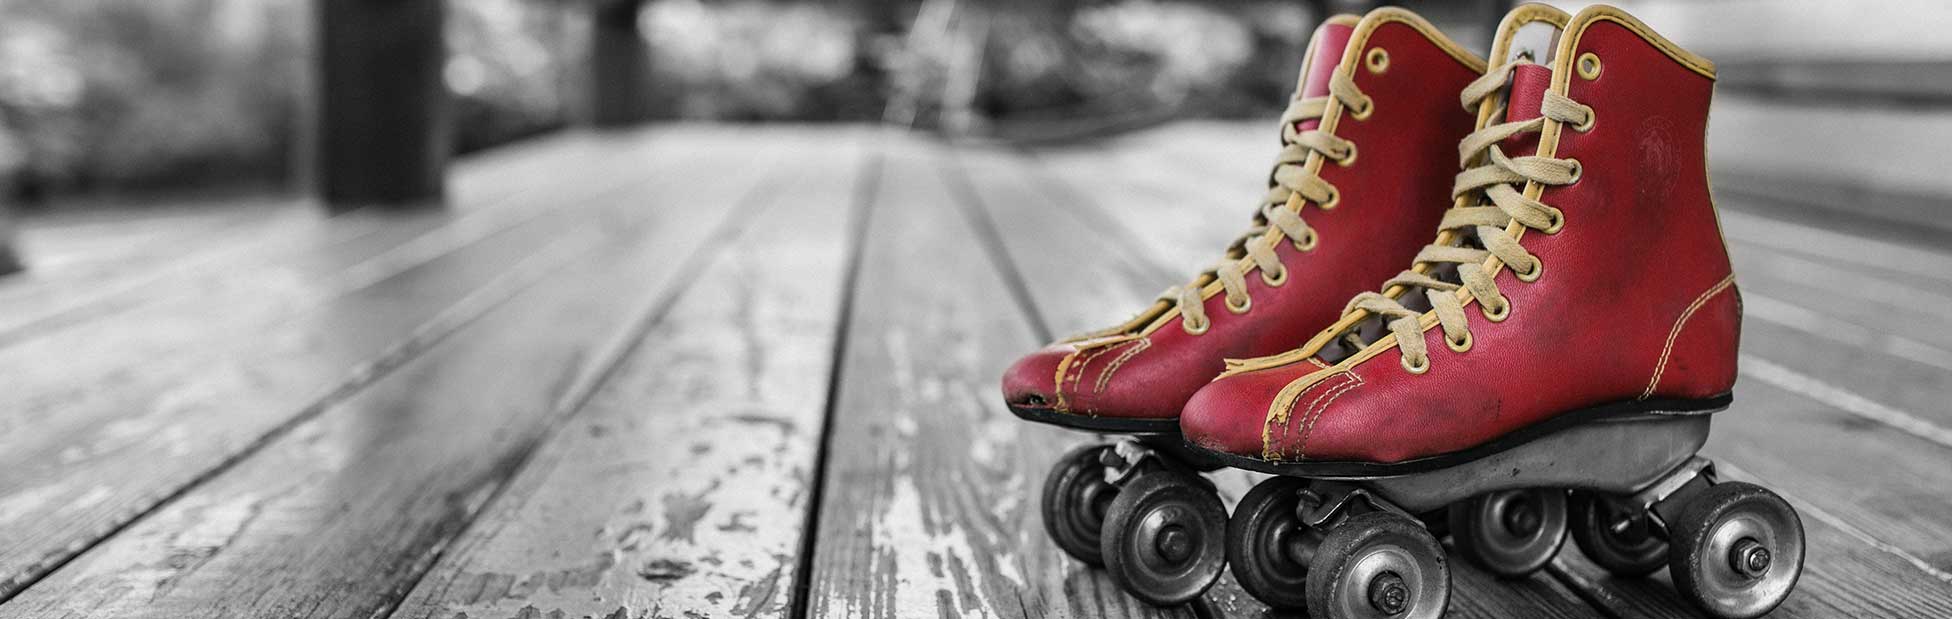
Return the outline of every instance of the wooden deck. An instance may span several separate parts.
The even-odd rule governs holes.
[[[1053,457],[1089,436],[1021,423],[1001,407],[995,381],[1008,360],[1044,341],[1121,318],[1200,266],[1242,227],[1274,146],[1264,124],[1184,123],[1094,144],[1038,150],[958,145],[865,127],[665,126],[636,132],[556,136],[461,162],[446,213],[316,215],[308,208],[164,209],[133,219],[81,217],[28,225],[21,244],[37,268],[0,284],[0,617],[315,617],[1258,617],[1268,614],[1228,580],[1189,608],[1146,608],[1054,548],[1037,521],[1037,490]],[[1747,319],[1736,409],[1720,417],[1708,451],[1733,477],[1762,481],[1797,505],[1809,534],[1808,572],[1778,617],[1952,617],[1952,330],[1952,248],[1783,217],[1770,204],[1723,197],[1723,218],[1745,294]],[[1456,562],[1452,617],[1692,617],[1664,579],[1612,580],[1573,551],[1533,578],[1507,583]],[[1230,501],[1253,482],[1238,472],[1219,475]]]

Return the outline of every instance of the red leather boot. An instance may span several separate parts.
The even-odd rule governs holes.
[[[1169,290],[1153,306],[1125,324],[1055,343],[1016,362],[1002,378],[1007,407],[1022,418],[1082,430],[1149,435],[1149,440],[1083,447],[1063,457],[1047,479],[1043,505],[1044,524],[1060,547],[1083,562],[1107,565],[1115,580],[1144,600],[1165,606],[1195,598],[1215,580],[1224,564],[1217,531],[1224,526],[1225,511],[1195,464],[1182,461],[1177,418],[1188,397],[1225,369],[1225,359],[1270,354],[1293,347],[1335,320],[1341,300],[1386,278],[1408,261],[1442,216],[1454,166],[1447,146],[1471,130],[1473,118],[1455,105],[1455,92],[1482,72],[1482,63],[1411,12],[1392,8],[1330,19],[1314,33],[1296,96],[1281,120],[1283,146],[1251,228],[1230,246],[1222,262],[1187,285]],[[1140,527],[1133,523],[1155,514],[1210,522],[1212,536],[1197,522]]]
[[[1454,207],[1409,270],[1349,302],[1344,317],[1296,352],[1240,364],[1192,397],[1181,420],[1186,440],[1236,466],[1280,475],[1243,499],[1234,514],[1231,554],[1242,583],[1305,580],[1305,603],[1315,618],[1365,616],[1381,602],[1409,617],[1440,616],[1448,598],[1448,576],[1434,536],[1408,514],[1448,506],[1447,523],[1460,553],[1500,575],[1523,576],[1549,561],[1570,529],[1589,557],[1621,573],[1643,574],[1666,563],[1683,592],[1715,616],[1749,618],[1780,603],[1801,572],[1801,524],[1786,502],[1758,486],[1716,482],[1708,462],[1694,455],[1706,438],[1710,413],[1729,407],[1735,374],[1741,305],[1707,185],[1703,141],[1714,77],[1713,64],[1676,46],[1617,8],[1596,5],[1573,16],[1531,4],[1508,15],[1492,52],[1496,67],[1464,90],[1463,100],[1481,113],[1481,127],[1460,143]],[[1270,559],[1272,539],[1313,539],[1307,568]]]

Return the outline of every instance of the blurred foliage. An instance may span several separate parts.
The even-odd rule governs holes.
[[[222,185],[281,186],[292,181],[300,94],[307,86],[311,17],[306,0],[0,0],[0,170],[17,169],[16,193],[30,202],[50,193],[176,189]],[[452,53],[445,77],[455,94],[456,148],[473,150],[562,125],[567,117],[565,74],[580,62],[563,53],[583,23],[572,18],[568,0],[455,0],[449,4],[448,41]]]
[[[694,0],[660,0],[649,4],[641,14],[640,29],[651,46],[654,89],[665,98],[657,102],[667,115],[688,118],[744,120],[782,119],[825,120],[870,118],[881,111],[880,95],[863,74],[874,70],[863,63],[861,42],[865,32],[858,17],[829,5],[747,1],[704,3]]]
[[[864,3],[888,14],[862,14],[851,9],[864,4],[783,3],[758,0],[659,0],[646,7],[641,26],[653,48],[654,82],[669,99],[659,102],[668,116],[720,119],[878,119],[932,126],[957,113],[991,121],[1027,116],[1091,115],[1111,110],[1169,109],[1197,115],[1263,114],[1285,103],[1311,22],[1303,4],[1290,1],[1211,2],[1136,0],[1107,2],[922,0],[918,2]]]
[[[9,132],[23,159],[17,190],[30,196],[48,192],[282,179],[294,123],[293,93],[302,74],[297,3],[256,0],[178,0],[171,2],[131,2],[119,0],[10,0],[0,4],[0,132]]]
[[[445,34],[450,53],[443,77],[454,96],[455,142],[456,152],[470,152],[567,124],[571,106],[567,93],[573,92],[572,80],[586,60],[570,50],[579,50],[587,36],[587,23],[571,11],[582,4],[569,0],[451,0]]]
[[[925,0],[841,3],[764,0],[657,0],[647,3],[638,23],[651,48],[655,107],[662,116],[735,120],[878,120],[977,131],[985,123],[1018,119],[1115,115],[1143,111],[1235,115],[1275,110],[1291,88],[1308,17],[1298,3],[1267,1]],[[54,193],[200,188],[216,185],[290,186],[311,57],[309,0],[0,0],[0,171],[18,169],[16,192],[28,198]],[[443,77],[454,97],[455,148],[464,153],[563,125],[570,119],[585,71],[589,23],[583,0],[450,0],[446,36],[451,53]]]

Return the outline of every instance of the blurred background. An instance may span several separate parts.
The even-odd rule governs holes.
[[[349,34],[438,49],[391,71],[438,73],[424,97],[445,100],[413,112],[436,126],[409,150],[435,150],[433,163],[564,128],[673,119],[886,123],[967,138],[1036,141],[1089,137],[1184,118],[1272,118],[1291,91],[1302,47],[1313,25],[1328,11],[1362,11],[1375,3],[1285,0],[1172,1],[1168,0],[840,0],[813,2],[746,0],[423,0],[389,3],[288,0],[0,0],[0,193],[15,218],[187,196],[312,195],[332,168],[330,147],[313,148],[314,136],[360,131],[375,118],[308,122],[333,97],[331,67],[375,61],[333,56],[331,22],[360,23],[358,12],[419,13]],[[1712,143],[1718,187],[1768,193],[1807,209],[1874,194],[1872,218],[1941,231],[1938,209],[1952,193],[1944,168],[1952,127],[1952,4],[1923,0],[1864,3],[1747,0],[1619,2],[1662,32],[1721,64]],[[1468,46],[1481,51],[1508,1],[1408,2]],[[352,191],[349,201],[398,198]]]

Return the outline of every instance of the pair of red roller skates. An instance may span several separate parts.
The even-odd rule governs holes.
[[[1128,592],[1155,604],[1185,603],[1205,592],[1228,563],[1245,590],[1276,608],[1307,608],[1314,617],[1439,617],[1449,604],[1450,577],[1440,536],[1450,535],[1457,553],[1500,576],[1523,577],[1548,563],[1569,534],[1592,561],[1619,574],[1644,575],[1666,565],[1682,595],[1717,617],[1754,617],[1779,605],[1800,576],[1804,547],[1800,520],[1788,503],[1760,486],[1717,480],[1711,463],[1697,456],[1713,414],[1731,404],[1741,308],[1706,181],[1703,139],[1715,68],[1616,8],[1595,5],[1573,16],[1544,5],[1524,5],[1504,17],[1488,65],[1409,12],[1393,8],[1331,19],[1315,31],[1296,98],[1281,120],[1282,149],[1253,224],[1219,263],[1124,325],[1059,342],[1017,362],[1002,380],[1009,409],[1027,420],[1129,437],[1112,444],[1084,446],[1062,457],[1043,488],[1043,518],[1054,542],[1077,559],[1104,567]],[[1242,498],[1230,518],[1205,472],[1226,466],[1273,474]]]

